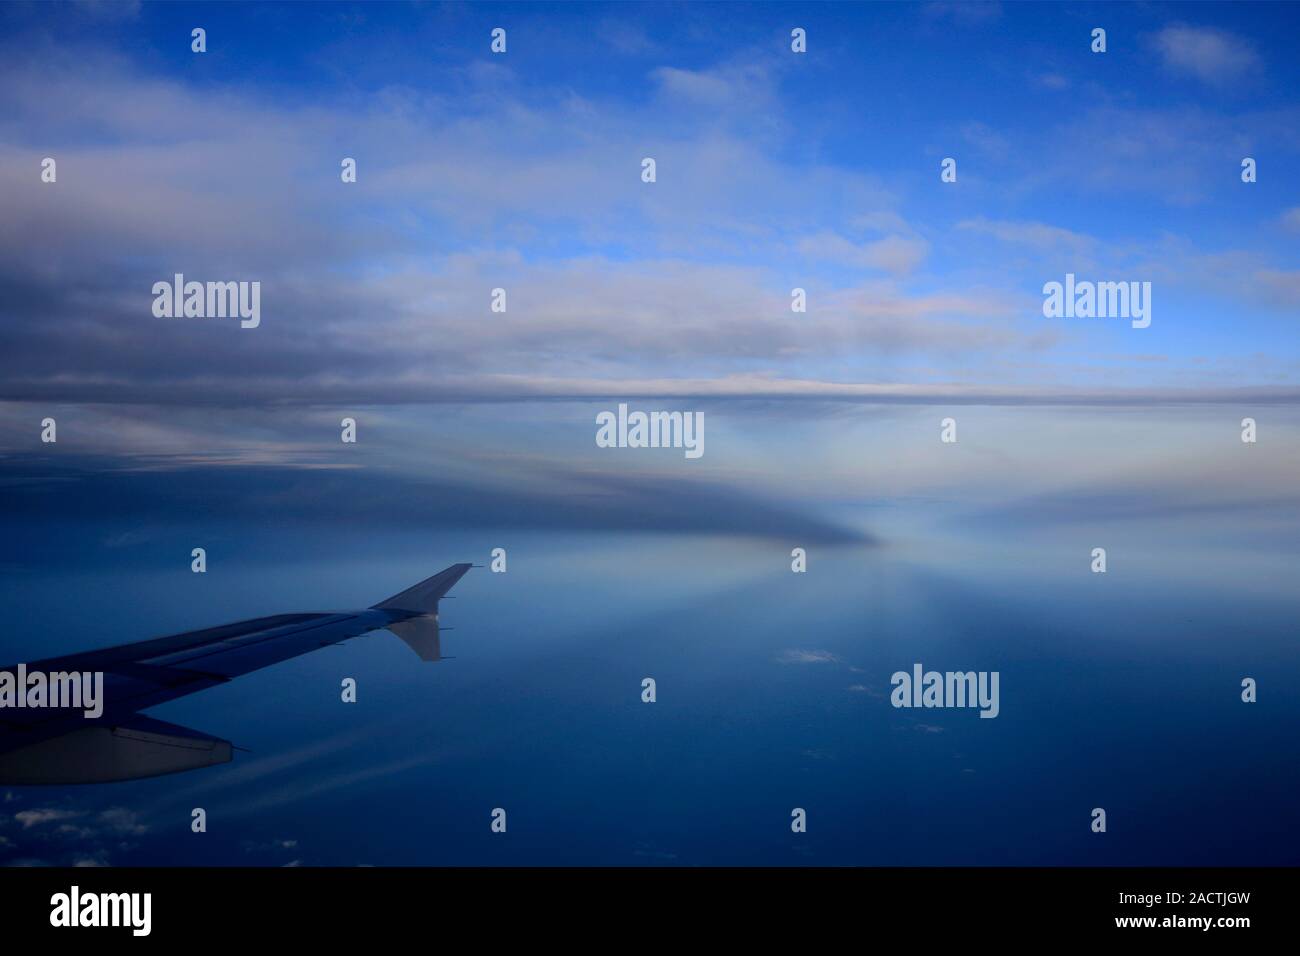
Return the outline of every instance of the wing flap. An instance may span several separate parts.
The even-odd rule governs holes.
[[[196,731],[140,715],[135,715],[117,726],[86,727],[0,754],[0,783],[32,785],[99,783],[156,776],[229,762],[233,758],[231,742]]]

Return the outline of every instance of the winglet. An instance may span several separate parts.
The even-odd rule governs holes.
[[[456,564],[373,606],[372,609],[403,610],[429,614],[436,613],[439,599],[443,597],[472,566],[467,563]]]
[[[408,612],[411,616],[388,624],[387,628],[411,647],[423,661],[441,661],[440,632],[437,614],[438,602],[471,567],[468,563],[454,565],[372,607],[376,609]]]

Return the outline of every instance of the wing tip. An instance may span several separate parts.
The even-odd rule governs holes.
[[[386,609],[411,611],[421,613],[436,613],[438,601],[473,567],[470,563],[454,564],[381,602],[371,606],[375,609]]]

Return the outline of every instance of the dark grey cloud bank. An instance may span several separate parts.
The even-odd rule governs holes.
[[[166,562],[189,550],[193,529],[220,526],[256,531],[260,540],[282,533],[284,552],[300,551],[303,531],[315,526],[355,527],[360,549],[370,528],[432,534],[451,529],[489,529],[591,532],[614,531],[723,535],[822,544],[871,544],[873,539],[864,533],[715,481],[572,471],[548,464],[540,481],[512,487],[430,477],[416,478],[364,467],[338,470],[265,467],[166,467],[155,470],[125,470],[116,459],[53,460],[36,458],[4,461],[0,515],[8,531],[0,545],[0,562],[13,571],[57,563],[112,560],[166,553]]]

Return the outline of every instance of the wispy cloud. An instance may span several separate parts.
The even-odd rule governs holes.
[[[864,243],[857,243],[834,233],[823,232],[800,240],[798,250],[803,255],[836,262],[854,267],[876,270],[902,275],[913,272],[924,260],[929,251],[929,244],[921,238],[894,235]]]
[[[81,812],[48,808],[40,808],[29,810],[19,811],[13,815],[15,820],[25,830],[51,823],[74,819],[82,815]]]
[[[1257,52],[1248,41],[1223,30],[1179,24],[1166,26],[1155,36],[1153,42],[1166,67],[1175,72],[1188,74],[1211,85],[1222,85],[1241,78],[1261,68],[1262,64]]]
[[[824,650],[789,649],[784,651],[777,657],[777,662],[785,664],[803,664],[840,663],[840,658],[831,652]]]

